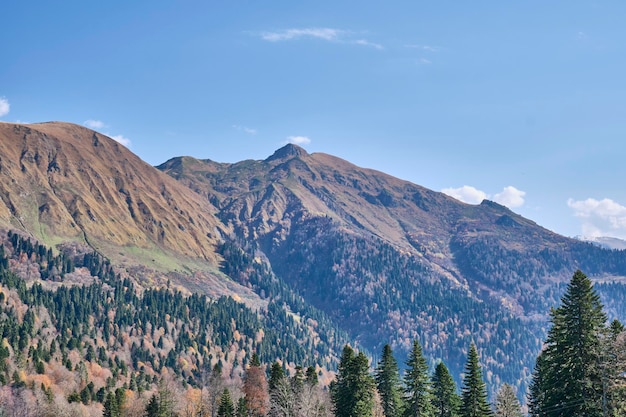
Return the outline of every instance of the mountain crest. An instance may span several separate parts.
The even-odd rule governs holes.
[[[275,151],[274,154],[269,157],[264,161],[269,162],[279,160],[285,160],[308,155],[308,153],[302,148],[296,145],[292,144],[288,144]]]

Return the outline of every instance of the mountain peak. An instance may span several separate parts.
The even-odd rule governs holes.
[[[266,159],[266,162],[269,162],[277,160],[291,159],[295,157],[301,157],[309,154],[304,149],[296,145],[290,143],[275,151],[273,155]]]

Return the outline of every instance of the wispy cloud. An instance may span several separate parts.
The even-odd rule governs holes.
[[[373,48],[381,50],[385,48],[380,44],[368,41],[364,39],[359,39],[353,42],[355,43],[355,44],[364,46],[373,47]]]
[[[87,127],[93,129],[101,129],[105,127],[106,127],[105,123],[99,120],[88,119],[90,120],[86,120],[83,124]]]
[[[311,139],[309,137],[303,136],[288,136],[287,139],[286,143],[289,143],[297,145],[306,145],[311,143]]]
[[[232,127],[237,130],[252,135],[256,135],[258,130],[244,126],[238,125],[233,125]]]
[[[608,198],[597,200],[593,198],[588,198],[585,200],[575,200],[571,198],[567,200],[567,205],[574,211],[574,215],[581,220],[582,235],[589,237],[600,237],[605,236],[616,237],[626,239],[626,207]]]
[[[342,30],[330,28],[293,28],[280,31],[270,32],[262,32],[260,37],[264,40],[274,42],[292,40],[303,38],[316,38],[328,41],[337,41],[341,36],[347,32]]]
[[[358,34],[351,31],[333,28],[293,28],[277,31],[266,31],[259,34],[260,38],[266,41],[272,42],[291,41],[302,39],[317,39],[336,43],[357,45],[371,47],[380,50],[384,49],[383,45],[361,38],[357,38]]]
[[[465,185],[458,188],[446,188],[440,191],[467,204],[478,204],[487,199],[491,199],[500,204],[510,208],[516,208],[522,206],[525,202],[524,197],[527,193],[512,186],[504,187],[502,191],[492,196],[483,191],[471,186]]]
[[[418,60],[418,64],[423,65],[428,65],[432,64],[432,61],[428,59],[424,58],[422,58]]]
[[[422,45],[408,44],[404,46],[407,48],[415,49],[428,52],[437,52],[441,49],[439,47],[428,45]]]
[[[10,105],[8,100],[4,97],[0,97],[0,117],[4,116],[9,113],[10,109]]]
[[[109,126],[106,123],[102,121],[94,119],[88,119],[83,124],[88,128],[96,130],[100,130]],[[101,132],[105,135],[111,138],[126,147],[130,148],[132,143],[131,140],[120,134],[115,135],[105,132]]]

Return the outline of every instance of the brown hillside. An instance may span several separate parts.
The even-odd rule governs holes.
[[[214,246],[220,234],[220,226],[207,204],[198,195],[171,178],[144,162],[122,145],[103,135],[83,127],[71,124],[53,122],[29,125],[0,123],[0,225],[21,229],[47,244],[56,244],[66,240],[83,241],[113,260],[149,265],[162,269],[173,269],[184,258],[217,264]]]
[[[443,194],[371,169],[361,168],[339,158],[323,153],[308,154],[304,149],[294,145],[286,145],[264,161],[244,161],[233,164],[223,164],[189,157],[175,158],[158,167],[211,201],[219,211],[218,216],[241,236],[247,239],[262,239],[269,236],[277,242],[287,237],[293,225],[314,217],[329,217],[346,232],[369,238],[376,237],[391,244],[402,252],[414,254],[427,261],[444,275],[455,281],[466,282],[455,263],[452,248],[453,242],[465,242],[480,239],[494,239],[502,246],[511,250],[535,247],[548,247],[570,240],[549,231],[495,203],[486,201],[479,205],[468,205]]]

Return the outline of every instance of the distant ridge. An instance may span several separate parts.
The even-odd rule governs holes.
[[[608,249],[625,250],[626,248],[626,240],[621,239],[612,237],[596,237],[576,236],[575,238],[582,241],[589,242]]]
[[[548,315],[575,269],[581,269],[596,282],[610,316],[626,319],[625,295],[626,252],[611,250],[554,233],[488,199],[477,205],[466,204],[443,194],[324,153],[309,153],[296,145],[285,145],[266,159],[224,163],[188,156],[172,158],[156,168],[148,165],[126,148],[106,136],[80,126],[56,122],[32,125],[0,123],[0,228],[14,229],[60,251],[75,243],[93,249],[146,288],[152,285],[208,294],[215,298],[226,294],[252,307],[259,314],[287,314],[307,335],[301,341],[310,349],[318,345],[312,340],[330,341],[336,332],[347,332],[353,344],[374,353],[390,342],[401,361],[417,338],[431,360],[445,360],[455,377],[460,375],[470,341],[477,344],[492,388],[504,381],[514,382],[523,390],[542,342]],[[328,359],[341,352],[317,352]]]

